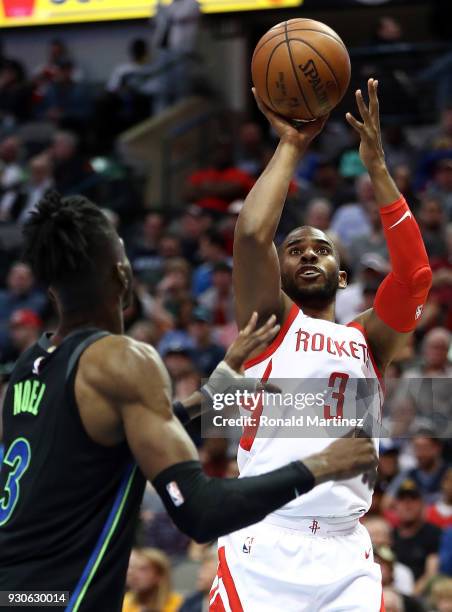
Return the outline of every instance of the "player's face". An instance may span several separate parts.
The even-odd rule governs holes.
[[[282,284],[283,290],[297,303],[308,305],[324,305],[333,301],[338,289],[346,286],[346,273],[340,271],[338,259],[333,244],[323,232],[314,228],[306,227],[292,231],[284,242],[280,249],[280,260]]]

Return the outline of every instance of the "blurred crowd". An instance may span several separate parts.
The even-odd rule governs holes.
[[[176,400],[188,397],[214,369],[237,334],[233,306],[232,253],[235,224],[248,192],[270,159],[275,145],[274,135],[253,119],[242,120],[233,134],[220,134],[208,164],[188,175],[178,211],[143,208],[143,196],[123,165],[114,158],[95,157],[107,153],[119,131],[149,115],[150,88],[145,96],[128,87],[128,78],[142,71],[149,55],[145,41],[131,42],[131,58],[112,72],[101,95],[94,101],[81,71],[61,39],[50,42],[48,63],[27,77],[19,60],[0,56],[0,397],[5,391],[10,371],[19,355],[37,340],[44,329],[52,329],[56,320],[47,295],[37,284],[29,267],[20,261],[22,225],[47,189],[55,188],[63,194],[82,193],[99,203],[123,237],[135,275],[135,301],[125,314],[127,334],[157,347],[171,376]],[[381,564],[386,610],[452,612],[452,347],[452,97],[441,105],[433,124],[417,126],[390,123],[382,126],[387,162],[399,188],[406,197],[420,225],[433,272],[433,286],[416,334],[388,371],[379,472],[372,508],[363,521],[371,534],[376,562]],[[337,321],[344,324],[372,305],[378,286],[391,268],[370,180],[359,159],[356,137],[343,120],[332,119],[301,163],[292,182],[276,241],[299,224],[314,225],[329,234],[336,244],[350,283],[337,297]],[[135,549],[131,557],[124,611],[201,612],[207,609],[208,594],[216,569],[215,546],[196,546],[174,528],[153,488],[147,485]],[[189,429],[209,476],[237,477],[235,442],[221,438],[202,439],[197,422]],[[95,122],[94,141],[86,136]],[[95,146],[100,133],[102,145]]]

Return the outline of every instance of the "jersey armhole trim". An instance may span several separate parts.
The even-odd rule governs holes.
[[[383,376],[377,364],[373,354],[369,345],[369,344],[366,332],[364,328],[360,323],[354,322],[350,322],[345,326],[355,328],[361,332],[365,339],[369,354],[369,356],[373,366],[383,390],[384,390],[384,381]]]
[[[286,319],[279,332],[270,345],[262,352],[253,358],[245,362],[244,369],[246,370],[260,363],[272,355],[282,343],[296,317],[300,311],[299,307],[295,304],[293,304]]]

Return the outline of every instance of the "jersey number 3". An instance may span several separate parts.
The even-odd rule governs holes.
[[[334,418],[343,419],[343,410],[346,386],[349,379],[349,375],[341,372],[333,372],[329,378],[328,387],[332,389],[331,396],[332,399],[336,400],[336,405],[335,414],[332,414],[332,408],[329,404],[324,406],[324,419],[329,419]]]
[[[31,457],[31,450],[28,442],[25,438],[21,437],[14,440],[3,459],[2,472],[6,472],[7,476],[5,474],[6,481],[3,491],[0,491],[0,526],[6,524],[10,518],[18,501],[20,493],[20,481],[29,466]]]

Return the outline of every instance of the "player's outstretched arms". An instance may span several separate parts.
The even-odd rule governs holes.
[[[339,473],[346,477],[368,470],[375,460],[375,451],[368,446],[366,440],[346,440],[354,447],[351,453],[342,448],[339,453],[321,452],[312,464],[312,472],[299,460],[271,472],[258,476],[240,479],[225,479],[209,478],[203,473],[195,447],[172,411],[170,396],[171,391],[169,377],[157,353],[151,347],[120,336],[110,336],[90,346],[81,358],[76,380],[76,397],[82,420],[89,435],[98,442],[105,444],[121,431],[146,478],[152,481],[173,520],[180,530],[200,542],[206,542],[261,520],[268,514],[309,490],[318,482],[339,477]],[[330,464],[339,461],[338,454],[359,456],[360,460],[344,459],[339,468]],[[364,452],[358,451],[358,445]]]
[[[375,299],[374,307],[356,319],[364,327],[375,357],[381,369],[386,367],[406,342],[408,337],[413,331],[424,307],[432,281],[432,274],[427,255],[418,225],[404,198],[400,193],[387,169],[381,138],[378,97],[377,93],[378,81],[369,78],[368,85],[369,106],[365,104],[360,89],[356,93],[356,102],[362,121],[359,121],[348,112],[346,116],[347,120],[360,136],[360,156],[369,173],[373,187],[376,201],[380,208],[380,213],[391,262],[392,270],[380,286]]]
[[[305,123],[298,130],[287,120],[273,112],[264,104],[253,90],[258,105],[279,137],[280,141],[273,157],[257,181],[247,197],[237,222],[234,241],[234,265],[233,272],[238,326],[243,328],[254,310],[264,319],[273,313],[277,314],[278,320],[282,321],[290,308],[289,299],[282,296],[278,255],[273,241],[283,209],[291,180],[298,164],[310,143],[322,129],[328,117]]]
[[[276,316],[272,315],[262,326],[257,328],[258,313],[254,312],[247,324],[240,332],[229,348],[223,360],[218,365],[202,388],[194,393],[190,397],[179,402],[174,402],[173,407],[175,414],[184,425],[202,414],[204,408],[209,410],[213,397],[218,394],[234,393],[238,390],[242,392],[246,390],[252,392],[256,391],[256,382],[243,376],[243,364],[251,356],[254,351],[261,351],[273,340],[280,328],[276,321]]]

